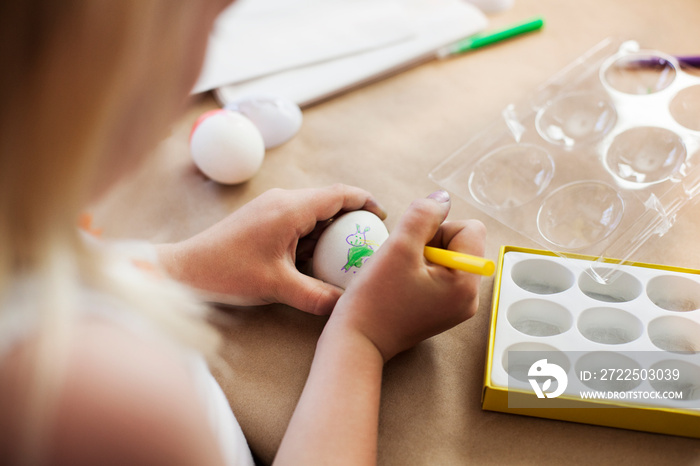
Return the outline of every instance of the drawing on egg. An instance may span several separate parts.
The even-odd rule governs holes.
[[[345,238],[346,243],[350,245],[347,255],[347,262],[341,269],[346,273],[352,268],[354,267],[359,269],[367,259],[374,253],[374,249],[366,237],[367,232],[370,231],[370,227],[366,227],[362,228],[359,224],[356,224],[356,232],[352,233]]]

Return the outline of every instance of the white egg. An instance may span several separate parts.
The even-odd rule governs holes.
[[[193,127],[190,137],[190,151],[195,164],[207,176],[213,180],[225,184],[236,184],[249,180],[257,173],[263,162],[265,150],[263,139],[255,125],[247,118],[241,114],[225,110],[214,110],[201,115]]]
[[[303,119],[301,110],[294,102],[280,97],[265,95],[259,95],[242,98],[227,104],[225,108],[232,111],[240,112],[251,120],[262,134],[265,145],[268,149],[282,144],[290,139],[299,131]]]
[[[385,225],[377,216],[370,212],[361,210],[346,213],[334,220],[322,233],[315,248],[312,263],[314,277],[343,288],[347,287],[351,280],[361,272],[365,264],[386,240],[389,235]]]

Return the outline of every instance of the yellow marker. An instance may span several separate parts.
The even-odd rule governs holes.
[[[424,255],[426,259],[435,264],[472,273],[488,276],[492,275],[495,270],[495,263],[489,259],[448,250],[425,246],[424,251]]]

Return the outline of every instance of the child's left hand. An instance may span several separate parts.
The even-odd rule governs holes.
[[[300,239],[310,234],[319,222],[327,220],[342,211],[363,209],[374,213],[383,219],[387,215],[367,191],[354,187],[338,184],[326,188],[295,190],[272,189],[266,192],[202,233],[182,242],[157,246],[161,263],[172,277],[199,291],[206,300],[235,305],[256,305],[280,302],[313,314],[325,315],[330,313],[342,293],[341,289],[301,273],[295,266]]]

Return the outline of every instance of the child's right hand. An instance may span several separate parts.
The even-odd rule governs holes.
[[[485,227],[478,221],[444,222],[449,210],[449,196],[444,192],[437,192],[425,199],[414,201],[387,240],[362,267],[362,272],[355,277],[338,301],[320,338],[306,385],[278,452],[276,462],[287,464],[328,464],[342,459],[347,464],[376,464],[378,423],[383,364],[398,353],[471,317],[477,309],[480,276],[445,268],[428,262],[423,256],[425,244],[483,256],[485,235]]]
[[[485,227],[477,220],[445,222],[450,206],[449,196],[442,190],[426,198],[414,201],[384,244],[363,267],[363,272],[354,279],[336,305],[326,329],[330,333],[337,331],[348,331],[370,340],[376,347],[385,361],[425,339],[449,329],[471,317],[477,311],[480,276],[429,263],[423,256],[424,245],[428,245],[480,256],[484,253]]]

